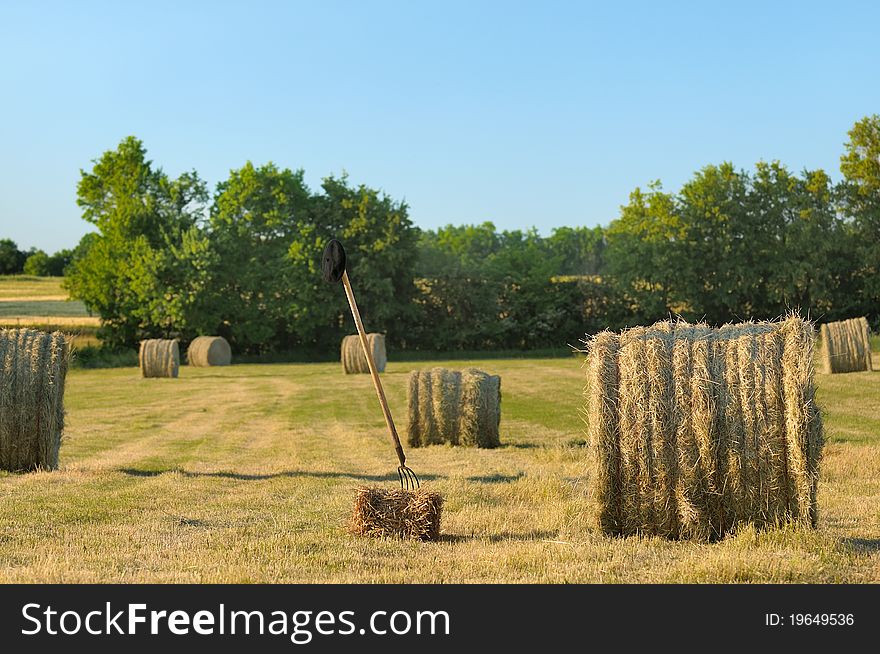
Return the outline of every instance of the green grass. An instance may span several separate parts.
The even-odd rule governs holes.
[[[339,364],[249,364],[213,369],[182,368],[179,380],[141,379],[134,368],[70,371],[66,395],[68,428],[61,454],[62,468],[52,473],[0,474],[0,582],[880,582],[880,372],[817,377],[829,440],[822,465],[819,529],[744,530],[714,545],[637,538],[611,539],[589,530],[583,519],[586,489],[584,434],[578,414],[584,377],[578,359],[570,358],[407,363],[392,361],[383,377],[394,417],[404,432],[407,372],[420,366],[472,364],[503,376],[502,448],[482,450],[441,446],[407,450],[411,467],[446,498],[442,542],[425,544],[349,537],[344,528],[356,485],[365,482],[394,487],[396,462],[368,375],[342,375]]]
[[[11,301],[0,301],[0,318],[19,316],[44,316],[67,317],[84,317],[89,315],[84,304],[80,301],[70,300],[13,300]]]

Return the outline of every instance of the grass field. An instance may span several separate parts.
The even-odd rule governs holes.
[[[63,300],[68,298],[68,292],[62,288],[63,277],[43,277],[24,275],[0,275],[0,300],[7,299],[38,300]]]
[[[68,427],[61,455],[62,469],[53,473],[0,474],[0,582],[880,582],[880,372],[818,377],[829,439],[822,465],[819,529],[744,530],[716,544],[699,544],[636,538],[610,539],[584,526],[586,447],[578,413],[584,376],[577,358],[476,361],[472,363],[503,377],[502,448],[483,450],[437,446],[409,451],[409,465],[446,498],[442,542],[428,544],[355,538],[344,531],[356,484],[367,482],[394,487],[396,462],[368,376],[343,376],[339,364],[257,364],[215,369],[182,368],[179,380],[141,379],[134,368],[71,371],[67,389]],[[405,386],[409,369],[434,365],[390,362],[384,377],[392,410],[400,426],[405,424]]]
[[[100,320],[95,316],[90,316],[83,302],[68,299],[68,292],[62,288],[63,277],[38,277],[22,275],[0,276],[0,327],[33,327],[46,331],[63,331],[71,335],[73,344],[77,347],[94,346],[101,344],[96,335]]]

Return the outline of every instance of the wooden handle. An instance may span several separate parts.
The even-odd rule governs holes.
[[[367,360],[372,380],[383,411],[386,423],[392,438],[401,467],[405,465],[405,456],[387,402],[371,351],[368,345],[367,338],[346,270],[345,270],[342,276],[342,281],[350,308],[355,321],[360,341]]]

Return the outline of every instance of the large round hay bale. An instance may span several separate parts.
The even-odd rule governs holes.
[[[499,376],[491,375],[476,369],[457,371],[438,367],[430,370],[413,371],[410,376],[408,391],[408,441],[410,445],[416,447],[442,443],[488,448],[500,446],[499,428],[500,424],[501,381]]]
[[[220,336],[199,336],[192,341],[187,350],[187,360],[189,365],[197,367],[223,366],[230,365],[232,355],[230,346],[226,339]]]
[[[341,359],[345,374],[358,374],[369,373],[369,367],[358,335],[350,335],[343,338],[341,345]],[[385,335],[377,333],[366,334],[367,345],[371,352],[378,373],[384,372],[387,362],[387,358],[385,342]]]
[[[149,339],[141,341],[139,353],[139,365],[143,377],[160,377],[177,378],[179,370],[179,348],[177,340],[163,339]]]
[[[0,469],[10,471],[57,468],[64,421],[63,397],[68,363],[69,346],[61,331],[48,334],[34,329],[2,329],[0,333]]]
[[[863,317],[828,323],[821,325],[820,332],[822,347],[823,373],[830,374],[866,371],[872,371],[870,336],[870,329],[866,318]]]
[[[760,526],[794,522],[816,526],[816,494],[823,435],[813,380],[813,325],[794,315],[782,321],[731,325],[716,329],[679,322],[629,329],[617,335],[606,331],[588,340],[586,410],[593,478],[592,491],[593,519],[601,531],[614,535],[640,534],[713,541],[745,523]]]

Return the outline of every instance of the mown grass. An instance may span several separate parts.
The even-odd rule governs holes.
[[[63,277],[43,277],[24,275],[0,275],[0,299],[7,298],[14,298],[34,300],[51,298],[64,300],[68,297],[68,292],[62,288]]]
[[[591,531],[582,519],[589,482],[584,462],[587,451],[578,414],[584,375],[576,358],[405,363],[391,361],[383,377],[392,411],[404,432],[406,375],[417,366],[472,364],[503,376],[502,448],[483,450],[438,446],[408,450],[410,466],[446,498],[442,542],[428,544],[354,538],[344,531],[356,484],[396,485],[396,462],[368,375],[343,376],[339,364],[248,364],[215,369],[182,368],[179,380],[141,379],[135,368],[71,371],[67,391],[68,424],[59,472],[0,475],[0,581],[30,582],[880,582],[880,372],[817,377],[829,440],[822,464],[819,529],[744,530],[714,545],[637,538],[611,539]]]

